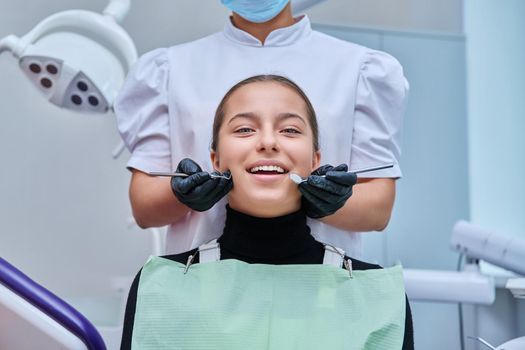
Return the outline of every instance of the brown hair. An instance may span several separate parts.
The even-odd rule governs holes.
[[[308,120],[312,129],[313,139],[313,146],[315,151],[319,151],[319,136],[317,120],[315,111],[311,103],[306,95],[300,87],[292,81],[282,76],[276,75],[257,75],[241,81],[232,87],[225,95],[218,106],[215,115],[213,126],[211,149],[216,152],[217,148],[219,131],[224,119],[225,113],[225,106],[232,94],[240,88],[249,84],[257,82],[275,82],[292,89],[302,98],[306,105]]]

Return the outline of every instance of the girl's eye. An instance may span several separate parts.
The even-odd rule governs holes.
[[[253,129],[246,127],[241,127],[243,128],[239,128],[234,131],[236,133],[249,133],[254,131]]]
[[[283,133],[294,134],[301,134],[301,133],[298,129],[292,128],[286,128],[282,130]]]

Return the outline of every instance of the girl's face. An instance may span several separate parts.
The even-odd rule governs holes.
[[[275,82],[255,82],[241,87],[232,94],[226,104],[224,119],[219,131],[217,150],[211,154],[212,163],[216,170],[223,171],[230,169],[234,185],[229,195],[229,204],[234,209],[257,217],[272,217],[284,215],[299,210],[301,196],[296,184],[290,180],[289,173],[293,172],[303,177],[307,176],[319,165],[320,153],[314,150],[312,131],[308,120],[305,102],[293,89]]]

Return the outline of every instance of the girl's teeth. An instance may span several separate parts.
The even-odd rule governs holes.
[[[254,173],[260,171],[275,171],[279,173],[284,173],[284,169],[278,166],[272,165],[266,165],[262,166],[258,166],[250,169],[250,172]]]

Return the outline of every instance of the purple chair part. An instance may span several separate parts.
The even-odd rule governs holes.
[[[74,334],[83,341],[89,350],[106,350],[105,344],[100,334],[90,321],[68,304],[45,288],[38,284],[6,261],[0,257],[0,283],[27,301],[53,319]]]

